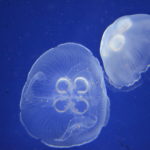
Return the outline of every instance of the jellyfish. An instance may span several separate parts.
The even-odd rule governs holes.
[[[47,51],[38,58],[31,68],[28,74],[27,79],[23,88],[21,97],[20,106],[20,119],[22,124],[30,136],[41,141],[41,142],[50,147],[54,147],[58,148],[67,147],[79,146],[90,142],[97,138],[101,131],[103,127],[107,124],[109,117],[109,109],[110,105],[106,90],[104,81],[103,72],[98,60],[93,55],[90,50],[83,46],[79,44],[73,43],[65,43],[58,46]]]
[[[141,80],[141,76],[145,73],[146,73],[150,66],[150,15],[144,14],[137,14],[133,15],[125,16],[121,17],[112,23],[105,31],[102,37],[101,43],[100,46],[100,53],[103,63],[106,74],[106,76],[110,84],[114,86],[115,88],[120,89],[134,87],[134,88],[138,87],[139,84]]]

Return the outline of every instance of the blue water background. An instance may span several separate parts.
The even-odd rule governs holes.
[[[31,66],[38,57],[45,51],[62,43],[69,42],[74,42],[82,44],[90,49],[97,58],[101,61],[99,54],[99,46],[102,35],[107,26],[120,16],[139,13],[150,13],[150,0],[40,0],[0,0],[0,150],[54,150],[42,144],[37,140],[35,140],[28,135],[19,121],[19,103],[22,89]],[[98,138],[94,141],[84,146],[72,148],[69,150],[150,150],[150,81],[149,74],[144,74],[142,82],[142,86],[130,92],[121,92],[107,88],[111,104],[110,119],[108,124],[102,131]]]

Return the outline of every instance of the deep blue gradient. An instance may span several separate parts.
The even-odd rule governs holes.
[[[0,150],[54,150],[50,148],[31,138],[24,129],[19,120],[19,105],[22,88],[26,80],[27,75],[31,66],[38,57],[45,51],[62,43],[69,42],[74,42],[82,44],[92,50],[93,54],[101,60],[99,54],[99,46],[102,35],[107,26],[120,16],[139,13],[150,13],[150,0],[42,0],[30,0],[0,0],[0,64],[1,68],[0,81],[0,143]],[[71,150],[150,150],[150,73],[149,73],[143,75],[142,86],[130,92],[120,92],[108,86],[108,93],[111,103],[111,110],[109,123],[102,131],[99,137],[91,143],[80,147],[71,148]]]

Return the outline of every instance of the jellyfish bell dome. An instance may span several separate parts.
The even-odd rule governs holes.
[[[107,124],[109,117],[109,99],[106,90],[103,76],[103,72],[99,63],[99,62],[87,48],[79,44],[73,43],[65,43],[58,46],[47,51],[39,57],[33,65],[28,75],[27,80],[23,88],[21,97],[20,106],[20,119],[22,124],[30,136],[35,138],[41,140],[41,142],[48,146],[57,148],[79,146],[92,141],[100,134],[102,128]]]
[[[103,35],[102,38],[100,46],[100,53],[103,63],[107,78],[110,84],[119,89],[132,87],[135,88],[140,85],[141,77],[143,73],[147,72],[150,66],[150,15],[144,14],[137,14],[133,15],[125,16],[121,17],[115,21],[109,26],[108,26]]]

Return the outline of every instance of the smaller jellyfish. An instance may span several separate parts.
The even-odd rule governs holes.
[[[20,104],[20,118],[21,122],[28,133],[31,137],[42,140],[41,142],[50,147],[54,147],[58,148],[78,146],[88,143],[94,140],[100,133],[102,128],[106,125],[109,118],[109,99],[106,90],[104,81],[103,72],[99,62],[87,48],[79,44],[73,43],[66,43],[58,46],[47,51],[39,57],[33,65],[28,75],[27,80],[23,88]]]
[[[144,14],[136,14],[134,15],[124,16],[118,19],[109,26],[108,27],[105,31],[102,38],[100,48],[100,53],[103,63],[106,74],[110,84],[119,89],[124,89],[122,88],[128,89],[137,87],[140,83],[141,75],[149,69],[150,65],[150,15]]]

